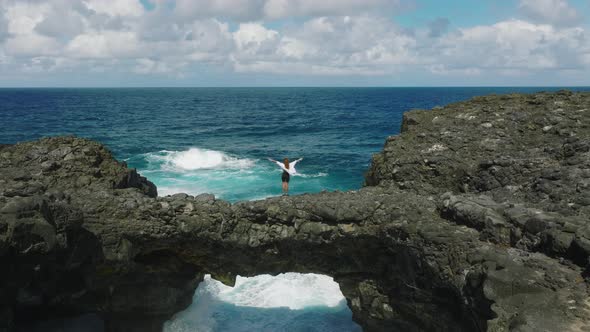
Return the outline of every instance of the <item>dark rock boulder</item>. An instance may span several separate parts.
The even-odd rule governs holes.
[[[590,93],[557,92],[526,95],[487,96],[450,105],[435,111],[411,111],[404,116],[405,125],[403,135],[387,141],[382,152],[374,156],[373,163],[367,175],[367,184],[390,186],[439,198],[442,214],[446,219],[478,229],[482,234],[482,240],[509,244],[526,250],[543,252],[550,255],[574,260],[585,267],[589,253],[581,244],[586,238],[583,230],[589,219],[590,175]]]

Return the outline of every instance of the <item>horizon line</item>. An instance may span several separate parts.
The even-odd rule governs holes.
[[[265,89],[270,88],[590,88],[590,85],[454,85],[444,86],[428,85],[420,86],[416,85],[400,86],[387,86],[383,85],[367,86],[362,85],[356,86],[340,86],[336,85],[332,86],[299,86],[295,85],[293,86],[0,86],[0,89],[103,89],[162,89],[185,88],[254,88],[261,88]]]

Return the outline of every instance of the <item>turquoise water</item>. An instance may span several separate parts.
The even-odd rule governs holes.
[[[483,94],[553,90],[558,88],[505,88],[159,88],[137,89],[0,89],[0,143],[13,143],[47,136],[72,134],[97,140],[107,145],[119,159],[125,160],[156,184],[161,195],[183,192],[194,194],[207,192],[231,201],[257,199],[281,194],[280,169],[265,158],[306,158],[297,166],[301,175],[291,178],[290,193],[295,194],[325,190],[346,190],[359,188],[363,182],[363,175],[369,165],[371,155],[381,149],[386,136],[398,133],[403,112],[415,108],[431,108]]]

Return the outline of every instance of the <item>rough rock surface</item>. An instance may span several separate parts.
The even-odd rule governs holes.
[[[311,272],[333,275],[347,299],[355,320],[367,331],[590,331],[590,306],[588,283],[590,239],[590,94],[563,92],[550,94],[486,96],[431,111],[412,111],[405,114],[401,135],[388,138],[382,153],[375,155],[366,179],[367,186],[357,191],[311,194],[230,204],[210,195],[157,197],[155,185],[117,161],[98,143],[74,137],[58,137],[0,147],[0,285],[0,331],[21,329],[31,321],[91,313],[100,315],[109,331],[160,331],[163,321],[189,304],[195,288],[206,272],[231,285],[236,275],[289,272]]]

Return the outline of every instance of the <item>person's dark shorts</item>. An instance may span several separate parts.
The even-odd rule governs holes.
[[[288,183],[290,179],[290,174],[288,172],[284,171],[283,172],[281,177],[282,181],[282,182],[286,182]]]

